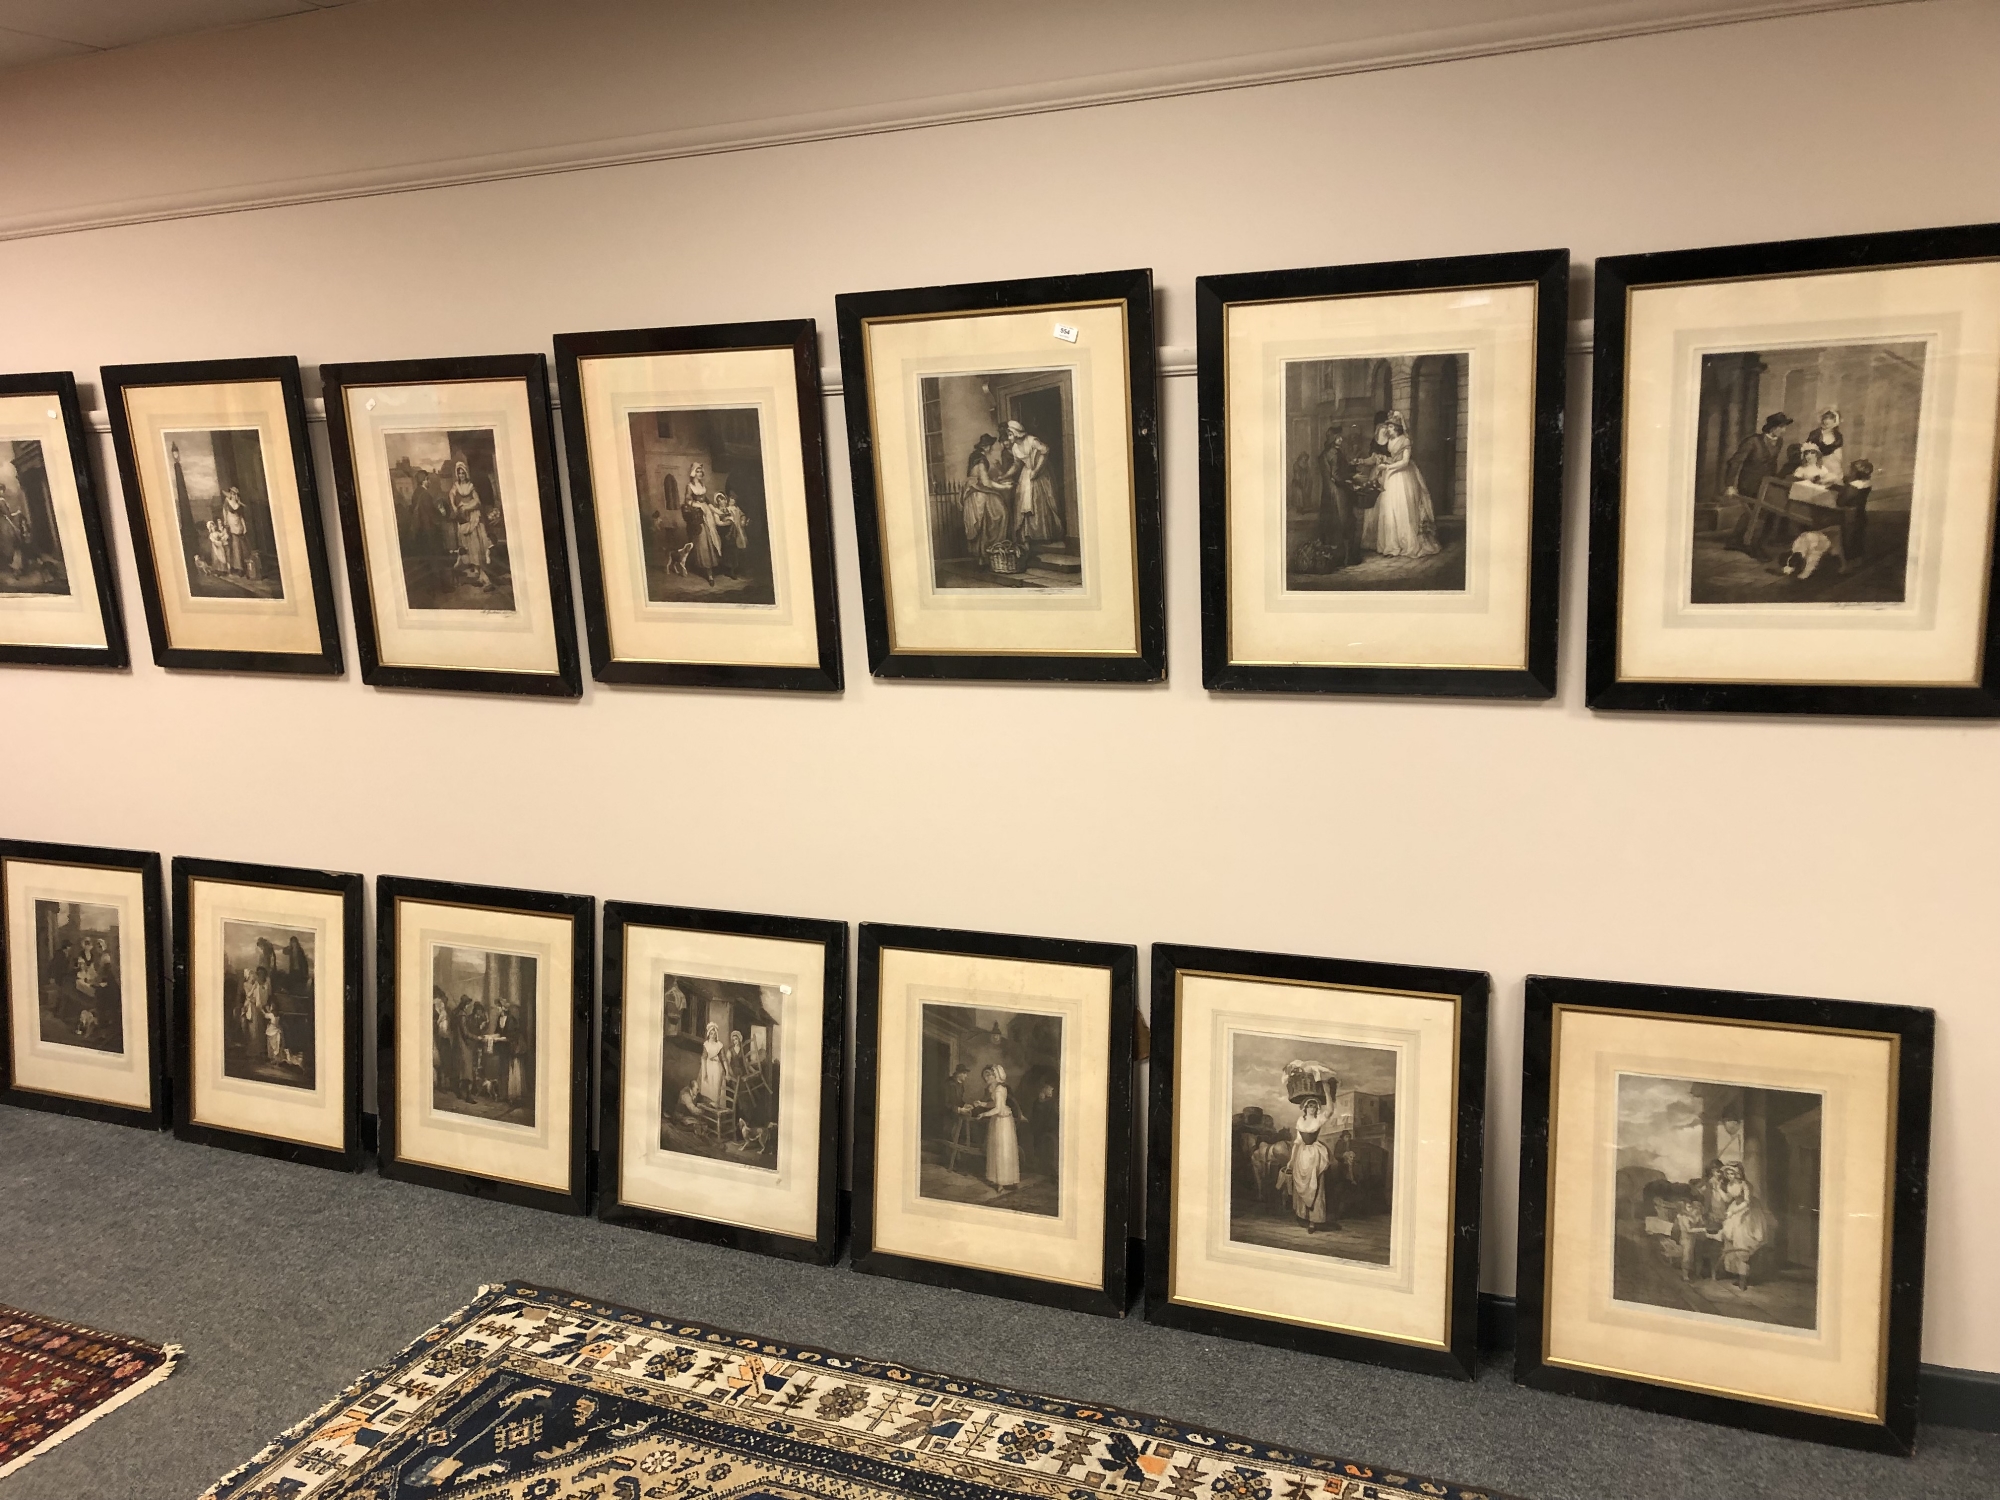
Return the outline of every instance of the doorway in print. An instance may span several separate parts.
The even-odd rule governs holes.
[[[1438,354],[1419,357],[1412,368],[1411,429],[1414,457],[1430,488],[1443,535],[1445,517],[1463,513],[1464,482],[1460,390],[1460,355]]]

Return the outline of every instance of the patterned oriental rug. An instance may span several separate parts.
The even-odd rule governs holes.
[[[73,1324],[55,1321],[0,1303],[0,1476],[5,1476],[170,1375],[183,1351],[177,1345],[161,1346]]]
[[[206,1500],[620,1500],[866,1500],[914,1494],[929,1500],[1072,1500],[1145,1495],[1157,1500],[1505,1500],[1499,1496],[1353,1462],[1282,1450],[1108,1407],[1084,1405],[683,1323],[526,1284],[496,1285],[206,1491]]]

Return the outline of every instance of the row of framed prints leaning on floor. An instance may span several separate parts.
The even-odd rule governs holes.
[[[2000,450],[2000,226],[1972,226],[1609,258],[1597,261],[1588,698],[1594,708],[2000,716],[2000,624],[1993,609],[1996,452]],[[1204,682],[1214,690],[1548,698],[1555,694],[1569,253],[1551,250],[1200,278],[1196,294]],[[840,296],[837,312],[870,669],[890,677],[1152,682],[1167,674],[1153,277],[1138,270]],[[803,320],[557,336],[556,371],[591,668],[605,682],[833,691],[842,685],[816,328]],[[546,364],[536,355],[320,366],[363,677],[375,685],[572,696],[582,691]],[[101,376],[156,662],[169,667],[339,674],[343,666],[297,361],[286,358],[106,367]],[[0,660],[122,666],[123,638],[70,375],[0,378]]]
[[[1145,1315],[1180,1328],[1469,1379],[1473,1372],[1481,1220],[1489,978],[1480,972],[1169,945],[1153,947],[1150,1032],[1137,1016],[1135,946],[872,924],[860,926],[855,1035],[848,1037],[846,923],[609,901],[602,912],[601,1017],[593,1046],[597,916],[592,898],[384,876],[376,880],[377,1160],[388,1177],[769,1253],[828,1265],[847,1238],[857,1270],[1119,1317],[1130,1304],[1130,1243],[1143,1228]],[[1518,1285],[1518,1379],[1545,1388],[1845,1445],[1908,1452],[1916,1424],[1933,1028],[1927,1009],[1531,976],[1527,985]],[[159,855],[0,841],[0,1000],[8,1102],[160,1128],[199,1142],[351,1171],[362,1166],[362,876],[175,858],[170,1005]],[[1135,1062],[1150,1047],[1145,1223],[1134,1210]],[[839,1222],[843,1079],[854,1066],[851,1228]]]

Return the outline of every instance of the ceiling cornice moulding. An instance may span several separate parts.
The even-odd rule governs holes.
[[[0,239],[20,238],[756,149],[1311,80],[1700,28],[1928,0],[1604,0],[1532,10],[1467,0],[1479,20],[1222,58],[1191,60],[927,97],[875,98],[804,112],[683,125],[668,129],[352,167],[284,177],[184,185],[159,193],[0,211]],[[393,11],[364,5],[311,18],[323,21]],[[198,47],[207,39],[187,37],[154,46]],[[23,202],[0,176],[0,201]],[[81,59],[48,66],[71,69],[104,59]],[[301,90],[300,110],[313,109],[310,87]],[[130,58],[149,50],[142,47],[104,56]]]

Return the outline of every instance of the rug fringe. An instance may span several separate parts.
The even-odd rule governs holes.
[[[0,1478],[6,1477],[37,1457],[46,1453],[145,1391],[160,1383],[173,1373],[185,1352],[184,1347],[178,1344],[169,1343],[160,1346],[165,1356],[160,1366],[81,1418],[66,1425],[35,1446],[0,1467]]]

